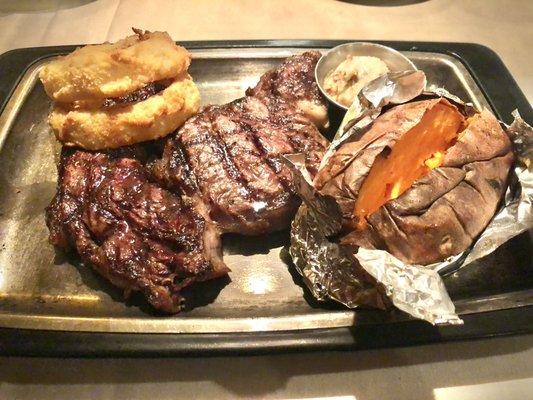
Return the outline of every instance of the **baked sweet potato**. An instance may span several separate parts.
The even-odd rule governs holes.
[[[368,248],[383,249],[405,262],[424,265],[439,261],[466,250],[487,225],[495,213],[506,186],[508,174],[513,161],[513,155],[509,139],[494,116],[487,110],[469,117],[443,97],[396,106],[376,119],[370,129],[356,141],[344,144],[335,152],[315,178],[314,185],[321,193],[333,196],[341,207],[343,218],[343,233],[340,238],[341,243]]]

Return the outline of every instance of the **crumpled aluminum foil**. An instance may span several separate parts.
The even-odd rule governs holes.
[[[469,250],[441,262],[427,266],[405,264],[385,251],[359,248],[355,253],[353,249],[335,242],[335,235],[341,230],[341,215],[339,206],[333,198],[322,195],[314,189],[302,155],[289,155],[284,161],[291,171],[295,187],[303,202],[292,224],[290,252],[296,267],[313,296],[319,300],[332,299],[349,307],[368,306],[384,309],[392,304],[412,316],[436,324],[463,324],[456,312],[439,272],[443,273],[468,264],[495,251],[498,247],[518,234],[533,228],[533,129],[514,111],[514,123],[506,127],[514,147],[516,158],[514,167],[510,173],[510,184],[506,192],[502,206],[491,222]],[[322,166],[341,144],[359,138],[380,114],[383,107],[389,104],[400,104],[420,96],[443,96],[462,108],[469,115],[475,111],[474,107],[441,88],[429,88],[424,91],[425,77],[418,72],[383,76],[366,87],[348,111],[350,117],[344,120],[324,158]]]

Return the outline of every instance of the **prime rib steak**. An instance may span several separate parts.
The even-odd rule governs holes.
[[[204,216],[217,224],[222,232],[232,232],[249,235],[263,234],[288,227],[300,201],[291,188],[290,173],[280,160],[284,154],[305,153],[308,170],[314,175],[328,143],[317,128],[324,128],[327,122],[327,110],[325,101],[320,94],[314,79],[314,68],[321,54],[317,52],[307,52],[287,59],[278,68],[263,75],[256,87],[247,90],[245,97],[221,106],[208,106],[195,116],[189,119],[177,133],[168,139],[161,160],[154,165],[153,173],[165,187],[179,194],[194,197],[196,203],[203,203]]]
[[[315,174],[327,143],[316,127],[323,128],[327,122],[326,106],[313,80],[313,71],[320,53],[310,52],[288,58],[279,68],[264,75],[256,87],[247,91],[247,96],[222,106],[209,106],[192,118],[175,134],[165,140],[161,159],[147,161],[153,143],[114,150],[94,152],[64,148],[61,156],[57,193],[45,212],[51,243],[66,250],[74,250],[84,262],[126,293],[139,290],[154,308],[167,313],[179,312],[182,304],[181,289],[193,283],[219,277],[230,272],[221,259],[220,234],[226,232],[258,234],[288,227],[299,201],[291,189],[289,172],[279,159],[283,154],[304,152],[310,173]]]

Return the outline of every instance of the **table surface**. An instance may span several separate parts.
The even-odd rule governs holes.
[[[142,398],[262,398],[401,399],[533,399],[533,335],[350,353],[338,352],[228,358],[170,359],[109,359],[105,360],[5,358],[0,359],[0,398],[12,399],[109,398],[129,399]],[[533,87],[531,41],[533,37],[533,0],[429,0],[425,1],[405,0],[386,1],[374,0],[345,1],[327,0],[251,0],[247,1],[227,0],[158,1],[154,0],[34,0],[0,1],[0,53],[13,48],[102,42],[115,40],[129,34],[132,26],[152,30],[166,30],[176,40],[270,39],[335,39],[475,42],[488,46],[498,53],[530,101],[533,97]]]

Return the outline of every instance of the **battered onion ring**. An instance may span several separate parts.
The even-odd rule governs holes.
[[[184,77],[176,81],[164,90],[141,102],[135,103],[129,106],[110,109],[84,110],[70,110],[59,105],[55,106],[49,117],[49,122],[58,140],[69,146],[76,146],[91,150],[98,150],[108,148],[115,148],[162,137],[172,132],[184,123],[187,119],[198,111],[200,104],[200,93],[190,77],[184,73]]]
[[[143,32],[135,30],[137,34],[130,36],[115,43],[107,43],[96,45],[90,45],[77,49],[70,54],[48,63],[41,71],[39,76],[44,86],[46,92],[55,102],[78,104],[101,102],[106,98],[124,96],[153,82],[176,77],[187,71],[191,58],[189,53],[183,47],[177,46],[166,32]]]

